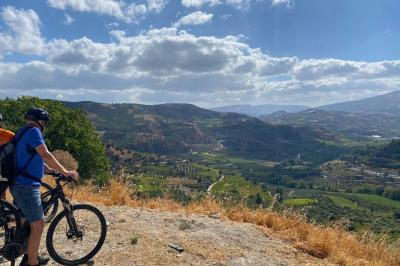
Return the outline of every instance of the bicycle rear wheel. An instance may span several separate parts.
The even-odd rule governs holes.
[[[107,228],[106,221],[102,213],[96,208],[90,205],[84,204],[80,204],[72,206],[72,212],[65,210],[56,216],[50,224],[46,238],[46,243],[49,254],[55,261],[63,265],[73,265],[82,264],[88,261],[95,256],[102,246],[106,237]]]

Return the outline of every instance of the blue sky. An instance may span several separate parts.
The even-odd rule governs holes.
[[[21,95],[33,95],[41,97],[75,101],[88,100],[107,102],[136,102],[141,103],[188,102],[207,107],[237,104],[304,104],[312,106],[372,96],[400,89],[400,18],[397,14],[400,9],[400,2],[395,0],[177,0],[118,1],[114,0],[68,0],[16,1],[2,0],[0,8],[0,97],[17,97]]]

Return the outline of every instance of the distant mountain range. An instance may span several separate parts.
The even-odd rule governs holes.
[[[390,138],[400,136],[400,91],[396,91],[388,94],[363,99],[356,101],[351,101],[323,106],[295,113],[279,112],[261,117],[262,120],[268,123],[278,125],[285,125],[308,126],[315,128],[319,128],[340,133],[352,138],[363,138],[375,135]]]
[[[384,113],[395,114],[400,115],[400,90],[386,94],[367,98],[359,100],[332,104],[319,107],[316,108],[329,111],[359,112],[372,113]]]
[[[325,144],[323,140],[335,140],[334,135],[322,130],[313,130],[307,127],[279,126],[267,124],[260,120],[243,114],[233,113],[222,113],[205,109],[189,104],[169,104],[151,105],[129,104],[103,104],[91,102],[83,102],[73,103],[65,102],[67,106],[84,110],[95,125],[98,131],[102,132],[104,141],[113,143],[120,147],[132,150],[162,154],[180,154],[205,151],[219,151],[229,155],[268,160],[276,160],[295,159],[299,153],[303,159],[313,161],[320,161],[332,159],[344,150],[336,145]]]
[[[218,108],[219,112],[205,109],[189,104],[166,104],[152,105],[130,104],[104,104],[91,102],[65,103],[66,105],[84,110],[100,132],[106,142],[111,142],[120,147],[132,150],[162,154],[180,154],[205,151],[219,151],[227,154],[249,158],[273,160],[282,160],[294,158],[300,153],[305,160],[320,161],[333,158],[343,151],[343,147],[336,145],[329,145],[325,143],[336,143],[337,135],[344,135],[351,138],[364,138],[368,136],[379,135],[387,138],[400,136],[400,91],[388,94],[356,101],[335,104],[309,109],[305,106],[266,105],[260,106],[234,106]],[[262,116],[262,120],[242,113],[246,112],[255,116],[265,112],[270,112],[283,109],[288,111],[279,111],[272,114]]]
[[[317,109],[308,109],[308,110],[296,113],[279,112],[269,115],[260,118],[267,123],[277,125],[284,125],[307,126],[323,129],[339,133],[354,139],[376,136],[380,136],[390,138],[400,136],[400,116],[395,114],[379,113],[356,113],[337,111],[328,111]]]
[[[266,104],[264,105],[237,105],[225,106],[214,108],[212,110],[220,112],[231,112],[240,113],[255,117],[259,117],[263,115],[266,115],[274,113],[280,111],[284,111],[288,113],[290,113],[299,112],[304,110],[309,109],[309,107],[300,105],[276,105]]]
[[[350,101],[315,107],[314,109],[319,109],[327,111],[356,112],[359,113],[361,112],[368,113],[381,113],[396,114],[400,115],[400,90],[399,90],[387,94],[366,98],[360,100]],[[266,104],[264,105],[233,105],[214,108],[210,110],[221,112],[232,112],[246,114],[254,117],[258,117],[267,115],[282,111],[288,113],[296,113],[304,111],[311,108],[303,105],[280,105]]]

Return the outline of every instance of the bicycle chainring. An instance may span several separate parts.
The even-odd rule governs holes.
[[[14,243],[9,243],[4,246],[1,248],[0,253],[5,259],[10,260],[8,261],[14,260],[23,255],[24,251],[23,245],[22,244],[17,242],[12,242]]]

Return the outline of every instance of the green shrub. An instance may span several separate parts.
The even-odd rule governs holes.
[[[130,239],[131,244],[133,245],[137,244],[139,239],[140,239],[140,236],[136,234],[133,234]]]

